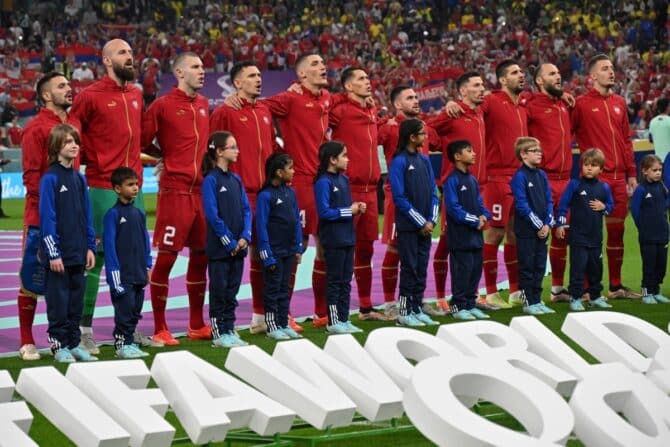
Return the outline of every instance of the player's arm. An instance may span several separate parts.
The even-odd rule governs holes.
[[[106,276],[106,280],[113,294],[118,295],[125,293],[121,280],[120,264],[116,249],[116,239],[118,215],[116,208],[112,207],[105,215],[103,221],[103,245],[105,264]]]
[[[406,168],[406,159],[401,156],[395,156],[392,161],[389,170],[389,181],[391,188],[392,195],[396,210],[412,221],[418,229],[422,229],[426,225],[427,221],[412,205],[406,195],[404,181],[404,172]]]
[[[443,195],[445,200],[446,212],[450,216],[460,224],[467,225],[474,228],[478,227],[480,222],[479,217],[467,212],[462,206],[458,199],[457,187],[458,185],[458,179],[454,176],[450,176],[445,183],[443,189]]]
[[[90,197],[88,191],[88,185],[86,179],[83,175],[79,173],[79,177],[82,182],[83,186],[84,196],[84,209],[87,225],[87,248],[94,253],[96,252],[96,237],[95,230],[93,224],[93,220],[92,209],[90,201]]]
[[[26,195],[37,199],[39,195],[42,162],[46,158],[47,144],[43,136],[39,135],[38,129],[36,128],[28,128],[29,132],[24,132],[21,139],[23,176],[23,183],[26,189]]]
[[[544,223],[540,218],[530,207],[528,200],[526,191],[525,178],[521,172],[517,172],[512,178],[510,184],[514,198],[515,212],[521,217],[526,220],[537,230],[539,230],[543,227]]]
[[[631,214],[635,223],[638,228],[640,227],[640,222],[639,220],[641,211],[641,207],[644,194],[643,186],[638,185],[633,194],[630,204],[630,208]]]
[[[158,131],[160,115],[160,106],[163,101],[154,101],[142,115],[142,127],[140,147],[142,148],[142,152],[155,156],[160,156],[161,149],[152,143]]]
[[[241,232],[240,238],[246,240],[247,244],[251,241],[252,221],[252,215],[250,206],[246,192],[244,187],[240,178],[237,175],[235,176],[238,181],[241,192],[242,206],[243,220],[244,224],[242,234]]]
[[[630,187],[634,187],[637,186],[637,170],[634,158],[634,150],[631,135],[630,127],[627,113],[623,112],[621,120],[621,130],[624,141],[624,160],[627,180]],[[622,102],[622,110],[627,111],[627,106],[623,100]]]
[[[59,236],[57,232],[56,200],[55,193],[57,180],[55,176],[47,173],[43,178],[40,184],[39,201],[40,229],[43,241],[46,248],[46,254],[50,260],[55,260],[61,258],[61,253],[59,245]]]
[[[304,251],[304,248],[302,244],[303,238],[302,225],[299,207],[298,207],[297,198],[294,202],[294,212],[296,220],[296,226],[295,230],[296,238],[296,248],[295,246],[296,253],[301,255]],[[295,197],[295,191],[294,194],[294,199]]]
[[[265,268],[275,265],[277,262],[272,252],[267,228],[268,224],[270,209],[270,195],[267,191],[263,191],[257,195],[255,220],[256,232],[256,236],[258,247],[259,256],[262,261]]]
[[[68,120],[79,123],[80,125],[79,130],[81,135],[87,132],[87,124],[92,117],[93,109],[91,106],[91,100],[88,93],[84,90],[75,96],[71,107],[68,113]],[[86,161],[86,153],[89,148],[87,148],[82,144],[80,144],[80,159],[84,164]]]
[[[213,229],[215,233],[228,253],[233,252],[237,246],[237,241],[232,233],[218,213],[216,190],[216,179],[212,176],[207,176],[204,180],[202,186],[202,193],[203,209],[207,222]]]
[[[147,229],[146,220],[146,214],[141,210],[139,210],[141,214],[142,218],[144,231],[145,235],[145,253],[146,265],[148,271],[152,268],[151,246],[150,237]]]
[[[447,112],[443,110],[439,114],[427,117],[424,121],[426,125],[432,128],[436,131],[438,135],[442,136],[446,135],[451,131],[453,119],[449,116]]]
[[[314,185],[314,192],[317,211],[320,219],[331,221],[345,220],[354,218],[351,206],[338,208],[330,207],[330,202],[329,198],[331,189],[332,189],[331,183],[326,177],[321,177]]]
[[[436,187],[434,174],[432,166],[429,157],[424,155],[422,157],[428,169],[430,180],[430,185],[432,185],[431,212],[430,220],[433,224],[434,227],[437,223],[440,212],[440,202]]]
[[[291,101],[291,97],[293,93],[286,91],[262,100],[262,103],[267,106],[274,118],[284,118],[289,114]]]

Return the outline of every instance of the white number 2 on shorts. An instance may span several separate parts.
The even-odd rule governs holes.
[[[502,205],[500,204],[493,204],[492,209],[492,220],[497,221],[501,221],[502,219]]]
[[[173,239],[176,233],[176,228],[173,226],[166,226],[164,235],[163,240],[163,244],[169,246],[175,245]]]

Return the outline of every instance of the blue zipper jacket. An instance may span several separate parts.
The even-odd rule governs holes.
[[[483,247],[483,237],[482,230],[478,229],[479,223],[479,216],[484,215],[489,221],[492,215],[484,206],[480,191],[479,184],[475,177],[468,172],[463,172],[456,168],[450,174],[444,184],[443,193],[445,202],[447,222],[447,236],[450,250],[466,250],[479,249]]]
[[[514,221],[514,229],[517,237],[528,238],[537,237],[537,233],[544,225],[548,225],[551,229],[554,225],[553,204],[550,186],[546,174],[542,169],[529,167],[523,163],[511,179],[510,184],[514,199],[516,217]]]
[[[207,223],[207,236],[206,253],[211,260],[221,259],[229,257],[236,247],[240,238],[251,241],[251,212],[247,196],[239,176],[231,172],[216,167],[204,178],[202,186],[202,195],[203,207]]]
[[[667,212],[670,207],[670,196],[667,188],[663,182],[649,182],[645,180],[638,185],[633,195],[630,206],[632,216],[638,229],[638,238],[640,243],[645,242],[652,242],[667,243],[669,238],[669,229]]]
[[[95,253],[96,243],[89,197],[85,177],[77,171],[71,168],[67,168],[58,163],[53,163],[40,181],[39,209],[42,246],[45,256],[44,263],[48,265],[48,261],[61,258],[64,266],[86,265],[86,255],[88,248]]]
[[[592,179],[581,178],[571,180],[561,198],[557,212],[558,216],[557,221],[559,226],[568,226],[567,213],[570,212],[568,239],[570,245],[589,247],[598,247],[602,245],[603,233],[603,217],[611,212],[614,206],[612,194],[609,186],[596,178]],[[590,200],[598,200],[605,204],[605,210],[601,212],[592,210],[589,205]]]
[[[355,235],[353,223],[351,190],[348,177],[342,173],[336,174],[326,172],[318,178],[314,185],[315,201],[319,218],[319,238],[324,248],[332,248],[355,246]]]
[[[256,199],[256,237],[260,256],[265,268],[277,264],[277,258],[287,257],[297,253],[302,254],[302,228],[296,194],[292,188],[285,185],[275,187],[270,185],[261,190]]]
[[[393,158],[389,170],[389,181],[396,210],[395,220],[396,224],[396,231],[417,231],[424,227],[429,220],[435,225],[439,214],[439,199],[437,195],[433,170],[428,157],[422,154],[409,152],[404,150]]]
[[[146,225],[146,217],[143,211],[135,207],[133,202],[126,204],[118,200],[115,205],[106,212],[103,221],[103,241],[106,275],[106,279],[112,293],[119,295],[125,293],[125,287],[133,285],[144,286],[148,283],[147,270],[151,268],[152,264],[150,240]]]

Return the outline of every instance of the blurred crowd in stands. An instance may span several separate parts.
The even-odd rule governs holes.
[[[301,52],[318,51],[327,61],[333,89],[339,88],[339,71],[350,65],[362,66],[370,73],[377,101],[388,107],[388,93],[398,83],[411,83],[416,89],[430,85],[444,86],[444,97],[455,97],[454,79],[465,70],[475,69],[484,74],[492,89],[495,85],[494,66],[503,59],[514,58],[530,70],[542,60],[558,65],[567,89],[576,96],[590,88],[584,62],[597,53],[608,53],[616,63],[619,93],[627,97],[631,121],[636,128],[644,128],[653,114],[653,101],[660,96],[670,97],[669,0],[648,0],[569,1],[565,0],[459,0],[344,0],[340,1],[264,0],[213,1],[191,0],[104,0],[30,1],[6,0],[2,2],[0,37],[0,111],[3,123],[11,123],[17,114],[34,110],[34,83],[40,72],[59,68],[74,80],[75,90],[103,74],[98,58],[102,44],[113,37],[122,37],[132,45],[136,56],[138,79],[149,102],[159,91],[161,73],[168,72],[175,54],[188,49],[200,55],[208,72],[225,72],[236,61],[252,60],[262,69],[277,70],[290,69]]]

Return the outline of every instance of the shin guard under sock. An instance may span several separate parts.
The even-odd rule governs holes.
[[[312,285],[315,303],[315,313],[317,317],[325,317],[327,313],[326,296],[326,286],[327,282],[326,275],[326,264],[324,260],[315,259],[312,276]]]
[[[191,252],[189,258],[186,277],[186,285],[189,302],[189,329],[201,329],[205,324],[203,320],[203,311],[205,295],[207,284],[206,280],[207,264],[207,255],[203,252]]]
[[[159,251],[156,261],[151,274],[150,287],[150,291],[154,320],[154,334],[164,330],[168,330],[165,312],[169,288],[169,274],[177,258],[177,253],[164,251]]]
[[[498,253],[498,247],[497,245],[485,243],[483,249],[483,271],[485,279],[486,291],[487,294],[492,294],[498,292],[497,281],[497,277],[498,261],[497,257]]]
[[[506,243],[504,246],[504,259],[507,271],[508,272],[509,288],[510,294],[519,290],[518,258],[516,247],[516,245]]]

